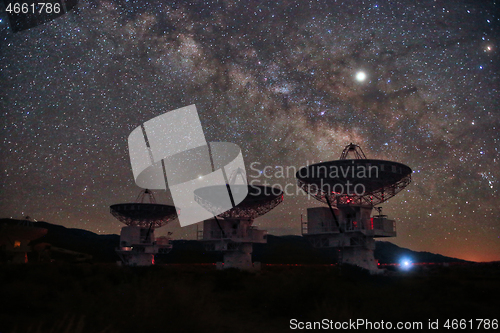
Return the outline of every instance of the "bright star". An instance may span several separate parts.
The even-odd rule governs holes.
[[[366,73],[362,71],[360,71],[356,73],[356,80],[360,82],[364,81],[367,77]]]

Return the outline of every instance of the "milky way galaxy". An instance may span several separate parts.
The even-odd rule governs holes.
[[[343,148],[352,141],[361,146],[369,159],[388,159],[406,164],[414,170],[409,187],[383,205],[385,213],[396,219],[398,236],[389,240],[403,247],[477,261],[500,260],[500,145],[499,74],[500,20],[497,1],[369,1],[212,1],[82,0],[72,12],[37,27],[13,34],[3,7],[0,19],[0,107],[2,112],[0,217],[22,218],[27,215],[35,219],[101,233],[118,233],[122,225],[108,212],[111,204],[133,201],[140,190],[134,183],[128,153],[127,138],[132,129],[164,112],[196,103],[207,141],[233,142],[241,147],[249,176],[276,185],[296,184],[293,175],[260,174],[257,169],[301,166],[315,162],[338,159]],[[272,212],[258,219],[255,224],[275,235],[300,234],[300,219],[306,208],[321,205],[303,194],[291,194]],[[195,238],[195,226],[182,228],[176,223],[158,230],[158,235],[172,230],[174,238]],[[158,201],[166,201],[166,194],[157,192]]]

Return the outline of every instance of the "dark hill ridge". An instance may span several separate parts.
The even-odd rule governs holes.
[[[119,235],[99,235],[90,231],[74,228],[70,228],[45,222],[33,222],[33,226],[47,229],[48,231],[46,235],[31,242],[32,245],[43,243],[47,243],[60,248],[92,255],[94,262],[114,262],[119,259],[114,250],[119,243]],[[0,219],[0,225],[7,224],[12,224],[26,221],[9,219]]]
[[[119,235],[101,235],[85,230],[60,226],[45,222],[34,222],[33,226],[45,228],[49,231],[46,235],[32,242],[32,244],[49,243],[53,246],[92,255],[94,262],[115,262],[119,259],[114,250],[119,245]],[[302,236],[278,236],[268,235],[268,244],[254,244],[253,251],[253,260],[271,264],[328,264],[332,262],[331,250],[313,248]],[[206,252],[201,242],[194,240],[173,240],[173,250],[167,255],[157,255],[156,259],[157,263],[211,263],[222,260],[222,255],[217,252]],[[416,263],[434,263],[467,262],[464,260],[448,257],[427,252],[416,252],[393,244],[389,242],[376,241],[375,257],[381,264],[398,263],[402,257],[406,257]],[[0,219],[0,225],[18,223],[20,220],[6,219]]]
[[[399,263],[402,258],[406,258],[410,259],[413,263],[441,263],[462,262],[464,263],[469,261],[456,258],[443,256],[443,255],[426,252],[419,252],[410,250],[406,248],[402,248],[392,243],[384,241],[376,241],[376,248],[374,254],[375,258],[378,259],[381,264]]]

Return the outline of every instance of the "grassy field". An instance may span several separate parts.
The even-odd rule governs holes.
[[[266,266],[258,274],[230,270],[217,272],[213,266],[170,265],[141,268],[120,267],[112,264],[53,264],[39,265],[0,265],[0,332],[73,332],[290,332],[290,319],[305,321],[364,319],[374,321],[422,321],[427,325],[429,319],[451,319],[500,318],[500,270],[498,265],[482,266],[438,267],[426,272],[416,271],[390,276],[370,276],[356,269],[321,266],[314,267]]]

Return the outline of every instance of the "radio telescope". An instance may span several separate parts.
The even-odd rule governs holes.
[[[163,226],[177,218],[177,211],[176,207],[169,205],[157,204],[153,194],[150,190],[147,189],[142,191],[138,196],[135,203],[127,203],[117,204],[110,206],[110,213],[126,226],[121,229],[120,240],[120,244],[116,251],[123,264],[133,266],[145,266],[154,265],[154,256],[158,253],[168,253],[172,247],[170,240],[166,237],[160,237],[155,240],[154,230]],[[149,203],[144,202],[145,198],[149,199]]]
[[[279,189],[265,186],[245,185],[231,185],[230,190],[232,194],[236,196],[241,192],[248,190],[248,194],[240,204],[222,213],[218,214],[222,209],[216,206],[211,198],[219,197],[221,193],[227,193],[230,185],[205,187],[195,190],[195,200],[207,210],[214,214],[214,218],[203,221],[203,231],[198,235],[205,244],[208,251],[222,251],[224,263],[217,263],[217,269],[237,268],[244,270],[256,270],[260,269],[260,263],[251,264],[252,243],[267,243],[267,231],[252,226],[254,219],[267,213],[283,201],[283,192]]]
[[[0,225],[0,249],[4,249],[8,260],[13,263],[28,263],[28,258],[27,253],[31,251],[29,244],[31,241],[42,237],[47,233],[47,229],[33,226],[34,225],[27,216],[25,220],[13,221],[6,221]]]
[[[378,211],[378,215],[370,216],[374,206],[384,202],[404,189],[411,181],[411,168],[401,163],[383,160],[367,159],[361,148],[351,142],[343,151],[339,160],[319,163],[300,168],[296,175],[299,186],[306,192],[321,202],[326,203],[328,207],[309,208],[307,211],[308,221],[302,223],[302,235],[309,240],[314,247],[337,249],[339,263],[345,263],[359,266],[368,270],[372,273],[378,273],[378,266],[373,254],[375,247],[375,237],[396,237],[395,221],[388,219],[386,215],[381,215],[381,207],[375,207]]]

